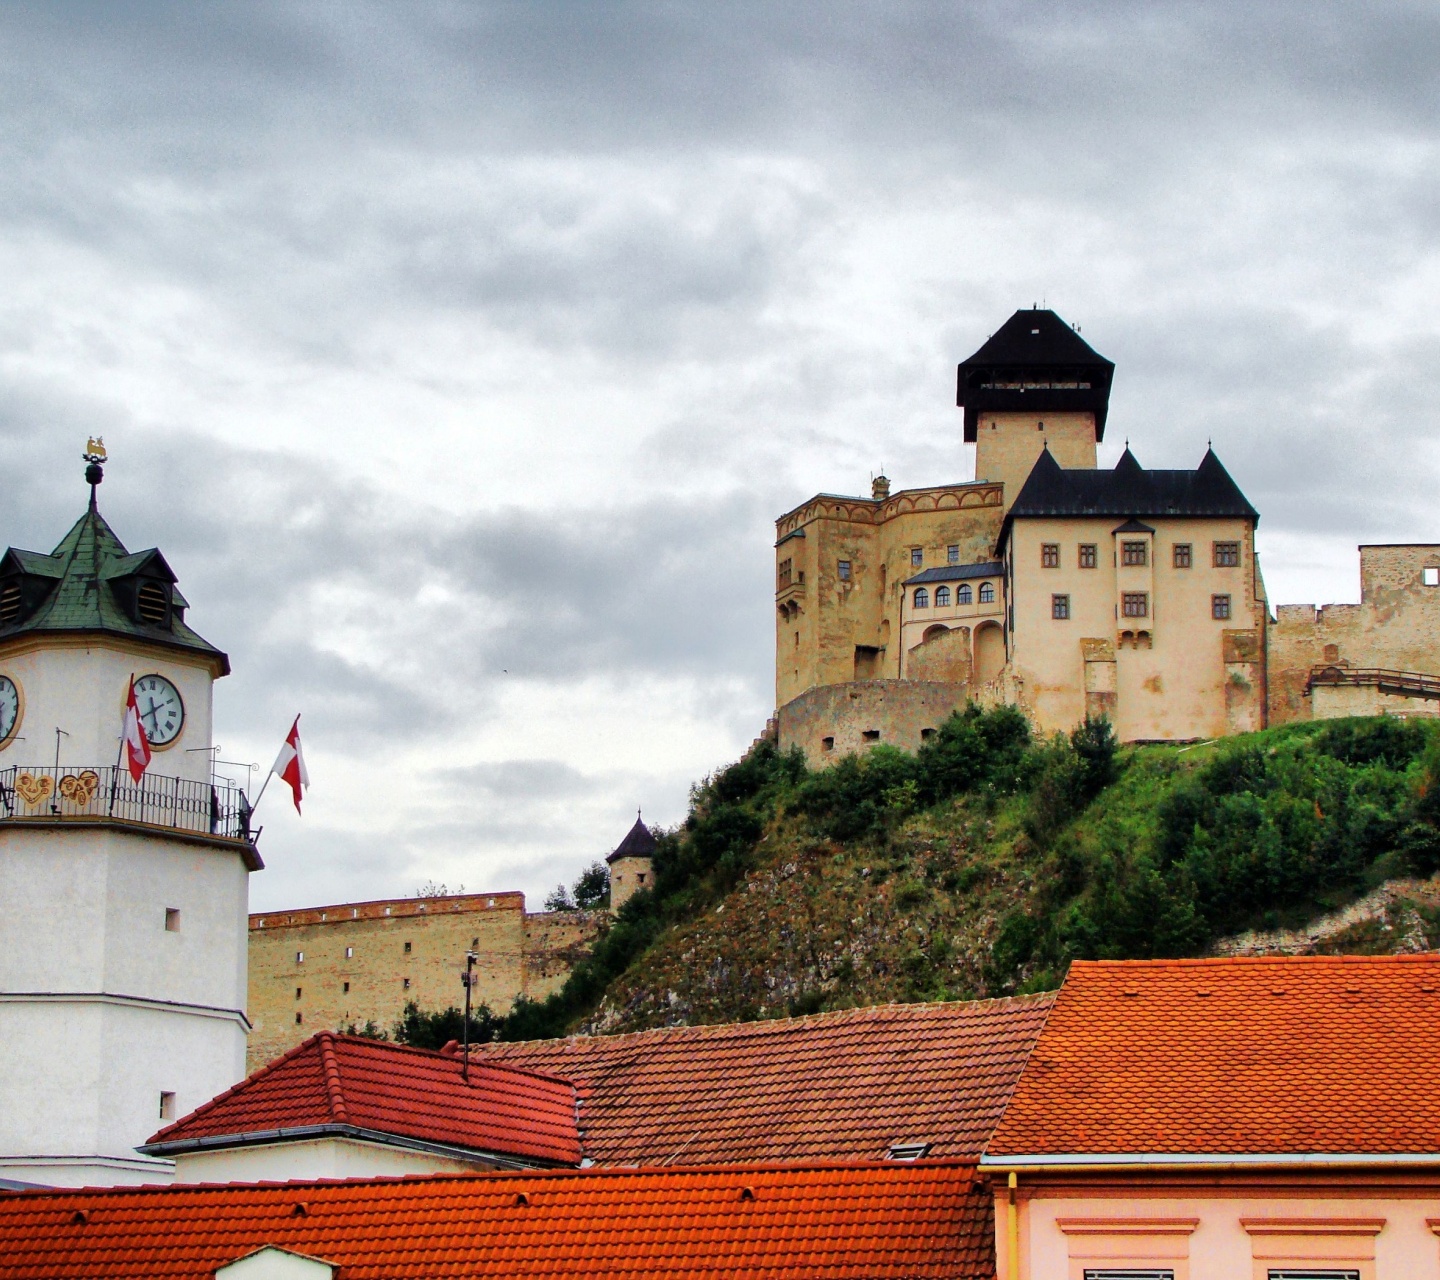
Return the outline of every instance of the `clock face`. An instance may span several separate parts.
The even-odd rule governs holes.
[[[161,747],[172,743],[180,734],[184,721],[184,709],[182,700],[176,687],[163,676],[153,674],[139,677],[133,685],[142,729],[151,745]]]
[[[0,745],[6,744],[14,733],[18,725],[20,709],[19,691],[17,685],[8,677],[0,675]]]

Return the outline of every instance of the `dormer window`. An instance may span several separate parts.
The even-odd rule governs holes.
[[[148,580],[139,586],[136,597],[136,612],[140,621],[153,626],[164,627],[169,624],[169,594],[164,584]]]
[[[18,582],[10,581],[0,588],[0,626],[9,626],[19,621],[22,613],[22,588]]]

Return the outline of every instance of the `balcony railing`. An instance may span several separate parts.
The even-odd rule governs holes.
[[[0,769],[0,820],[81,820],[114,819],[252,843],[249,805],[242,790],[222,780],[212,784],[145,773],[137,784],[126,769],[113,766],[81,767],[39,767]]]
[[[1433,674],[1374,668],[1361,668],[1345,667],[1333,664],[1321,664],[1313,667],[1307,680],[1304,693],[1308,696],[1315,686],[1332,686],[1373,687],[1381,692],[1416,698],[1440,700],[1440,678]]]

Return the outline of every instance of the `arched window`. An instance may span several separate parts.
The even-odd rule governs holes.
[[[916,589],[914,593],[914,607],[918,609],[929,607],[929,591],[925,588],[921,587]]]
[[[972,589],[969,584],[963,584],[958,588],[957,595],[957,604],[962,605],[968,605],[972,603],[973,599]]]
[[[995,589],[992,583],[986,582],[981,585],[979,591],[979,602],[983,604],[988,603],[993,603],[995,598]]]
[[[935,607],[949,607],[951,603],[951,589],[947,586],[941,586],[936,589],[935,596]]]

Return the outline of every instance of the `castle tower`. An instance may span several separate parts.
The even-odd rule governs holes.
[[[964,441],[976,444],[976,481],[1003,482],[1006,509],[1013,503],[1042,450],[1048,449],[1063,469],[1093,469],[1096,465],[1096,445],[1103,437],[1114,365],[1096,352],[1052,310],[1018,310],[976,353],[958,366],[957,404],[964,409]]]
[[[638,813],[636,823],[606,860],[610,870],[610,906],[612,912],[618,912],[624,902],[639,892],[653,887],[653,859],[658,844]]]
[[[129,554],[101,515],[95,499],[104,447],[93,440],[87,454],[91,503],[51,554],[8,549],[0,560],[0,1101],[0,1179],[54,1185],[88,1185],[169,1181],[172,1163],[142,1156],[134,1150],[170,1118],[181,1116],[243,1078],[248,1024],[245,1013],[248,873],[262,866],[248,832],[248,810],[237,788],[212,776],[212,683],[230,670],[226,656],[191,630],[174,574],[158,549]],[[121,726],[132,675],[152,759],[139,784],[118,763]]]

